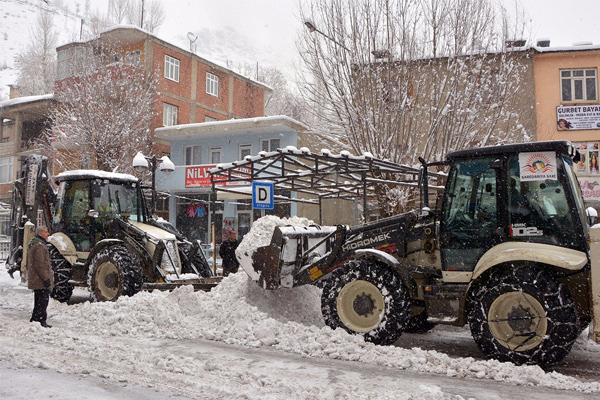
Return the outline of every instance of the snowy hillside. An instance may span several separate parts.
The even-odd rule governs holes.
[[[59,36],[58,46],[79,39],[82,19],[78,16],[79,2],[60,2],[68,5],[62,10],[41,0],[0,0],[0,102],[9,98],[9,85],[16,83],[15,57],[30,43],[31,31],[36,20],[37,13],[42,9],[53,13],[56,30]],[[191,47],[186,33],[191,30],[197,37],[193,49],[200,56],[238,72],[243,63],[251,65],[271,65],[282,57],[276,55],[274,49],[256,44],[253,38],[244,36],[234,28],[201,24],[185,27],[178,26],[173,29],[174,10],[190,8],[189,2],[173,1],[165,8],[166,22],[153,34],[163,40],[187,50]],[[104,4],[100,3],[92,5],[99,7]],[[285,71],[291,76],[293,71]],[[107,12],[100,8],[99,13]]]
[[[38,0],[0,0],[0,101],[8,99],[9,95],[9,89],[8,85],[16,83],[17,75],[15,68],[15,57],[25,49],[30,41],[31,33],[39,11],[45,10],[53,13],[55,25],[59,36],[59,43],[64,43],[78,36],[80,20],[72,13],[64,11]]]

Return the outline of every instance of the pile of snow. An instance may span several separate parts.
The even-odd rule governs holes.
[[[55,326],[40,336],[40,327],[30,323],[28,318],[17,318],[0,312],[0,330],[5,341],[21,341],[33,344],[43,341],[52,342],[52,355],[38,354],[37,346],[31,345],[17,351],[5,347],[0,350],[0,363],[18,368],[40,367],[40,359],[43,359],[43,368],[60,372],[89,374],[88,365],[77,361],[93,352],[106,352],[101,357],[121,365],[127,365],[139,375],[156,373],[157,369],[168,371],[184,367],[184,373],[195,374],[194,365],[177,365],[174,360],[155,359],[151,347],[146,351],[127,351],[127,338],[146,340],[150,343],[162,339],[206,339],[252,347],[269,347],[309,357],[355,361],[417,372],[424,372],[464,378],[475,378],[509,382],[513,384],[600,393],[600,382],[586,382],[554,372],[547,373],[537,366],[517,366],[492,360],[484,361],[471,358],[452,358],[436,351],[378,346],[364,342],[361,336],[351,335],[341,329],[333,330],[324,325],[320,312],[320,290],[309,285],[291,289],[264,291],[241,271],[226,278],[210,292],[194,292],[191,286],[182,287],[170,292],[143,292],[131,297],[123,297],[114,302],[67,305],[52,300],[49,307],[49,322]],[[15,284],[5,273],[0,273],[0,309],[20,310],[28,314],[31,306],[31,292]],[[111,346],[99,345],[98,340],[108,340]],[[93,332],[95,336],[91,339],[84,339],[85,335]]]
[[[236,251],[236,256],[242,267],[249,277],[255,281],[259,279],[259,273],[253,268],[252,261],[252,256],[257,248],[267,246],[271,243],[271,238],[276,227],[293,226],[298,226],[303,227],[316,224],[311,220],[300,217],[280,218],[276,216],[269,215],[261,218],[253,223],[251,229],[244,237]]]

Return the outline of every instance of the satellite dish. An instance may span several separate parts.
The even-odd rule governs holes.
[[[187,35],[188,39],[193,43],[196,39],[197,41],[197,36],[193,33],[192,32],[188,32]]]

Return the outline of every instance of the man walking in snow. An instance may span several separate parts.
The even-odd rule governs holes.
[[[239,263],[235,255],[235,251],[239,245],[239,243],[237,240],[237,232],[234,230],[230,231],[228,240],[224,241],[221,245],[219,250],[219,254],[222,258],[222,262],[223,276],[227,276],[231,273],[236,273],[239,267]]]
[[[46,323],[47,315],[47,308],[49,301],[50,293],[53,287],[53,273],[50,262],[49,252],[47,248],[47,241],[49,234],[48,229],[44,226],[38,226],[36,230],[36,236],[29,242],[27,258],[28,284],[28,288],[34,291],[34,306],[30,322],[39,322],[42,327],[48,328],[52,327]]]

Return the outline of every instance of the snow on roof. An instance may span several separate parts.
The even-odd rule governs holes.
[[[285,115],[260,117],[238,119],[232,119],[221,121],[216,121],[186,124],[157,128],[154,135],[159,138],[166,139],[191,136],[209,136],[213,134],[219,134],[233,135],[238,130],[247,134],[249,129],[265,129],[283,125],[295,130],[307,130],[308,128],[305,124]]]
[[[30,96],[19,97],[7,100],[0,101],[0,108],[2,108],[22,104],[31,103],[39,101],[47,100],[51,100],[54,98],[54,94],[46,94],[42,95]]]
[[[135,176],[128,174],[110,172],[106,171],[96,170],[73,170],[71,171],[67,171],[60,173],[55,177],[58,179],[69,178],[73,178],[77,177],[81,178],[102,179],[117,180],[133,182],[137,182],[139,180]]]
[[[541,53],[561,52],[570,51],[579,51],[600,50],[600,44],[594,44],[591,42],[577,42],[579,43],[574,43],[570,46],[559,46],[549,47],[531,46],[535,51]]]

